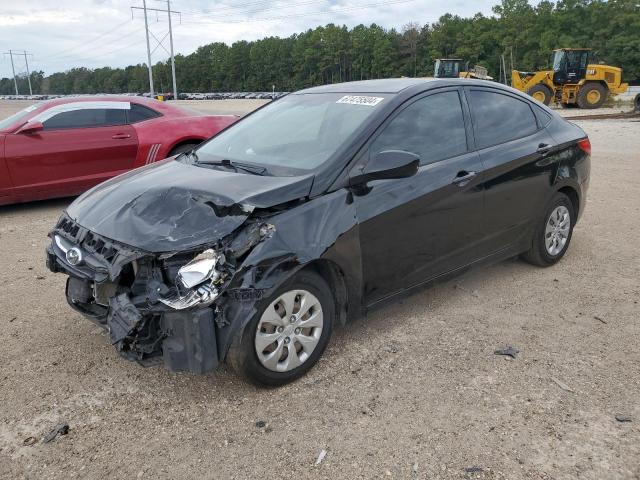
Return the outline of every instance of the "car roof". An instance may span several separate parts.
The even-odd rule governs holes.
[[[64,97],[41,101],[37,110],[39,112],[43,111],[55,106],[74,103],[89,102],[128,102],[143,105],[162,113],[174,116],[187,116],[191,114],[188,111],[162,101],[137,95],[113,95],[108,94],[104,95],[84,95]]]
[[[156,100],[140,96],[116,95],[80,95],[76,96],[62,97],[44,101],[43,103],[50,107],[56,105],[80,102],[97,102],[95,101],[106,102],[110,101],[119,102],[132,102],[144,104],[155,104],[160,103]]]
[[[394,78],[390,79],[384,79],[357,81],[332,84],[309,88],[294,93],[296,94],[319,93],[398,93],[401,91],[414,86],[427,83],[436,80],[427,78]]]
[[[348,82],[325,85],[306,89],[298,91],[292,94],[325,93],[351,93],[355,94],[386,93],[397,94],[403,92],[412,95],[421,91],[430,90],[436,88],[458,86],[476,86],[501,89],[513,93],[520,93],[512,88],[497,82],[479,79],[457,78],[445,78],[424,77],[420,78],[400,78],[369,80]]]

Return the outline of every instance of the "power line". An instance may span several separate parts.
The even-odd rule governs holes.
[[[128,18],[126,21],[121,23],[97,36],[92,38],[88,40],[63,50],[52,56],[48,59],[63,57],[73,56],[73,54],[68,54],[67,52],[78,50],[82,50],[86,48],[95,42],[109,35],[119,29],[126,24],[132,22]]]
[[[388,0],[388,1],[365,4],[354,6],[346,7],[338,9],[298,13],[300,14],[290,14],[279,16],[254,18],[234,20],[227,19],[221,20],[193,21],[184,22],[190,24],[199,24],[204,25],[237,23],[235,24],[246,23],[251,23],[264,21],[283,20],[294,18],[298,18],[315,15],[320,15],[333,14],[375,7],[393,5],[413,2],[417,0]]]
[[[92,52],[82,53],[79,55],[70,55],[75,59],[84,60],[96,58],[104,57],[116,52],[124,49],[131,46],[138,44],[138,40],[135,41],[137,42],[119,46],[114,49],[104,52]],[[120,37],[114,41],[108,43],[104,45],[105,47],[117,44],[121,41],[130,37],[139,32],[139,30],[132,30],[125,35]],[[53,59],[55,64],[55,61],[64,60],[61,58]]]
[[[236,11],[242,12],[246,7],[259,7],[265,5],[272,7],[264,11],[282,10],[283,6],[274,6],[274,2],[271,0],[260,0],[258,1],[250,2],[243,4],[216,7],[214,10],[191,10],[183,11],[184,15],[197,16],[203,16],[218,15],[229,12]],[[326,3],[328,0],[305,0],[300,2],[290,2],[286,4],[287,9],[305,5],[317,3]]]

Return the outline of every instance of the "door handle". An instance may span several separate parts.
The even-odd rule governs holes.
[[[473,171],[469,171],[463,170],[459,172],[458,172],[456,176],[453,180],[452,183],[457,185],[462,186],[466,185],[469,181],[477,175],[477,172]]]
[[[122,133],[117,133],[112,136],[112,139],[127,139],[131,137],[131,135],[130,134]]]
[[[551,145],[543,143],[541,143],[538,145],[537,152],[538,153],[544,156],[548,154],[551,151],[552,147]]]

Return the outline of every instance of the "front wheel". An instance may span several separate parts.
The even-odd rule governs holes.
[[[227,360],[234,370],[256,384],[266,386],[279,386],[290,382],[304,375],[318,360],[324,351],[331,335],[335,313],[335,304],[329,285],[317,274],[310,271],[303,271],[296,274],[275,291],[272,296],[260,302],[257,312],[244,329],[234,340],[227,355]]]
[[[537,227],[534,233],[531,249],[523,255],[524,260],[535,265],[545,267],[550,266],[556,263],[563,257],[567,250],[571,240],[575,217],[574,209],[570,200],[565,194],[558,192],[554,196],[546,210],[543,219]]]
[[[532,96],[532,97],[545,105],[549,105],[551,101],[553,93],[550,88],[543,84],[537,84],[530,88],[527,92],[528,95]]]

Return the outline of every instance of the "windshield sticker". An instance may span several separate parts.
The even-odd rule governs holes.
[[[360,105],[364,105],[373,107],[380,103],[384,99],[383,97],[363,96],[359,96],[347,95],[339,99],[336,103],[349,104]]]

